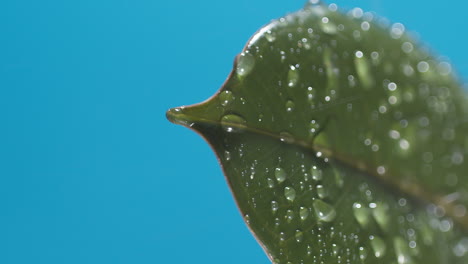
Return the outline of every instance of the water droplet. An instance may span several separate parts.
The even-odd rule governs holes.
[[[367,59],[362,52],[363,51],[357,51],[354,58],[354,62],[359,79],[365,89],[369,89],[373,86],[374,80],[370,71],[370,67]]]
[[[295,234],[295,238],[298,243],[302,242],[303,240],[303,235],[302,231],[298,230],[296,230]]]
[[[222,91],[219,95],[219,99],[222,106],[226,106],[228,105],[233,101],[234,97],[232,92],[228,90],[224,90],[226,91]]]
[[[250,224],[250,216],[247,214],[245,214],[244,217],[245,222],[248,224]]]
[[[337,169],[332,170],[334,171],[335,180],[336,184],[339,188],[342,188],[344,185],[344,174]]]
[[[274,188],[275,185],[273,179],[269,178],[267,178],[267,183],[269,188]]]
[[[337,33],[337,27],[334,23],[330,22],[329,18],[327,17],[323,17],[322,19],[322,23],[320,23],[320,26],[322,30],[324,33],[332,35]]]
[[[289,208],[286,212],[286,213],[285,217],[288,223],[292,223],[291,222],[294,218],[294,212],[290,209]]]
[[[235,114],[230,114],[223,116],[221,119],[221,125],[225,131],[230,132],[239,132],[243,131],[246,127],[246,120],[240,116]]]
[[[318,131],[320,127],[320,126],[316,120],[311,120],[310,124],[309,125],[309,131],[311,135],[315,135]]]
[[[227,150],[225,150],[224,155],[224,156],[227,162],[228,161],[231,159],[231,153]]]
[[[293,101],[289,100],[286,103],[286,110],[287,112],[291,112],[293,111],[295,107],[295,103]]]
[[[307,99],[310,101],[314,100],[312,99],[315,98],[316,90],[311,87],[308,87],[307,90]]]
[[[368,31],[370,28],[370,23],[366,21],[363,21],[361,24],[361,29],[364,31]]]
[[[337,244],[333,243],[332,246],[332,252],[334,256],[337,256],[339,253],[340,248]]]
[[[370,213],[368,208],[364,207],[362,204],[358,203],[354,203],[353,206],[353,213],[355,218],[359,224],[363,227],[367,227],[369,220]]]
[[[322,170],[316,167],[317,166],[312,166],[311,171],[312,179],[316,181],[318,181],[322,180],[323,176],[322,175]]]
[[[291,65],[290,67],[290,71],[289,69],[287,78],[288,85],[289,87],[293,87],[296,86],[299,80],[299,74],[295,66]]]
[[[412,43],[408,42],[404,42],[401,47],[404,52],[406,53],[410,53],[413,51],[413,47],[414,48]]]
[[[323,185],[317,185],[316,188],[318,197],[321,199],[324,199],[327,195],[326,189],[325,189]]]
[[[376,203],[376,207],[372,209],[372,214],[375,220],[382,230],[387,231],[389,231],[390,225],[390,220],[388,210],[388,205],[386,204],[380,203]]]
[[[336,215],[336,212],[333,206],[321,200],[317,199],[313,201],[313,207],[316,215],[319,220],[325,222],[331,222],[335,219]]]
[[[409,250],[407,243],[405,242],[403,238],[399,237],[396,237],[394,240],[394,246],[395,252],[397,256],[397,260],[399,264],[406,264],[411,262]]]
[[[275,167],[275,172],[274,172],[276,180],[280,183],[281,183],[285,180],[287,175],[284,169],[283,169],[279,167],[277,167],[276,169]]]
[[[283,142],[288,143],[292,143],[294,142],[294,138],[290,133],[286,132],[280,132],[279,137],[280,135],[280,140]]]
[[[371,236],[370,239],[371,240],[370,243],[372,248],[374,252],[375,257],[380,258],[384,256],[386,251],[386,245],[384,241],[379,237],[375,236]]]
[[[417,64],[417,68],[419,72],[424,73],[428,71],[430,67],[428,63],[426,61],[422,61]]]
[[[272,201],[271,204],[271,208],[273,213],[274,213],[278,210],[279,206],[278,202],[276,201]]]
[[[290,187],[285,187],[284,190],[284,194],[287,200],[292,201],[290,202],[294,201],[294,200],[296,196],[296,192],[294,188]]]
[[[396,23],[391,26],[390,34],[392,38],[397,39],[401,38],[401,37],[404,33],[405,32],[405,28],[403,24],[399,23]]]
[[[440,74],[445,76],[450,74],[452,70],[452,66],[447,62],[440,62],[437,67],[438,71]]]
[[[390,91],[394,91],[398,88],[397,87],[396,83],[392,82],[390,82],[387,86],[388,90]]]
[[[268,40],[266,41],[273,42],[276,40],[276,33],[271,31],[272,30],[268,30],[265,34],[265,38]]]
[[[364,247],[360,246],[362,247],[359,247],[359,257],[361,260],[365,260],[367,257],[367,251]]]
[[[385,174],[386,170],[384,166],[381,166],[377,167],[377,172],[380,176],[381,175]]]
[[[299,213],[301,221],[302,220],[306,220],[309,215],[309,209],[305,207],[300,207]]]
[[[247,75],[251,72],[254,67],[255,63],[255,59],[254,58],[251,54],[246,52],[242,52],[238,57],[236,70],[239,77],[243,77]]]

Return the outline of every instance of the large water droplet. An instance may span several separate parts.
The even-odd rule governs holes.
[[[313,205],[314,210],[317,217],[320,221],[326,222],[330,222],[334,220],[336,216],[336,212],[334,207],[331,205],[321,200],[317,199],[318,200],[314,200]]]
[[[238,57],[237,66],[236,70],[239,77],[243,77],[247,75],[251,72],[254,67],[255,63],[255,59],[254,58],[251,54],[246,52],[242,52]]]
[[[290,187],[285,187],[284,192],[284,194],[287,200],[292,201],[290,202],[294,201],[294,200],[296,196],[296,192],[294,188]]]
[[[246,127],[246,120],[240,116],[235,114],[230,114],[223,116],[221,119],[221,125],[225,131],[230,132],[239,132],[243,131]]]
[[[374,252],[375,257],[379,258],[383,257],[386,251],[386,245],[384,241],[379,237],[375,236],[371,236],[370,239],[371,246]]]
[[[281,183],[285,180],[287,175],[284,169],[283,169],[279,167],[275,168],[275,177],[279,183]]]
[[[354,203],[353,206],[353,213],[358,223],[363,227],[367,227],[369,220],[370,213],[368,208],[365,208],[362,204],[358,203]]]

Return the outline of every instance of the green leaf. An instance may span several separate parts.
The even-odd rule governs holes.
[[[309,4],[304,9],[274,21],[258,31],[236,59],[233,71],[219,92],[201,104],[168,110],[167,116],[172,122],[192,128],[208,141],[216,153],[245,221],[272,260],[279,263],[468,263],[468,222],[466,207],[468,199],[465,155],[468,149],[467,101],[458,81],[452,74],[450,65],[431,56],[426,49],[410,38],[402,24],[386,26],[372,15],[354,11],[346,15],[322,4]]]

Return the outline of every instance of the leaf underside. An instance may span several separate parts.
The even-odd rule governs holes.
[[[204,103],[169,110],[167,116],[171,121],[194,129],[208,141],[216,153],[245,221],[274,263],[468,263],[468,247],[466,206],[468,201],[465,155],[468,147],[466,98],[452,72],[450,64],[436,59],[406,34],[402,24],[386,25],[372,14],[355,9],[348,14],[342,14],[331,5],[309,4],[302,10],[273,21],[256,33],[236,59],[233,71],[219,92]]]

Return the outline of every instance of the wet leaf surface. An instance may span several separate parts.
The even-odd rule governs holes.
[[[468,200],[465,155],[468,147],[467,102],[449,63],[436,59],[407,35],[402,24],[387,25],[374,15],[355,9],[346,14],[336,10],[336,6],[310,3],[302,10],[273,21],[256,33],[236,59],[233,71],[219,92],[201,104],[168,110],[167,116],[172,122],[192,128],[208,141],[216,153],[245,221],[272,260],[279,263],[468,263],[468,248],[466,204]]]

